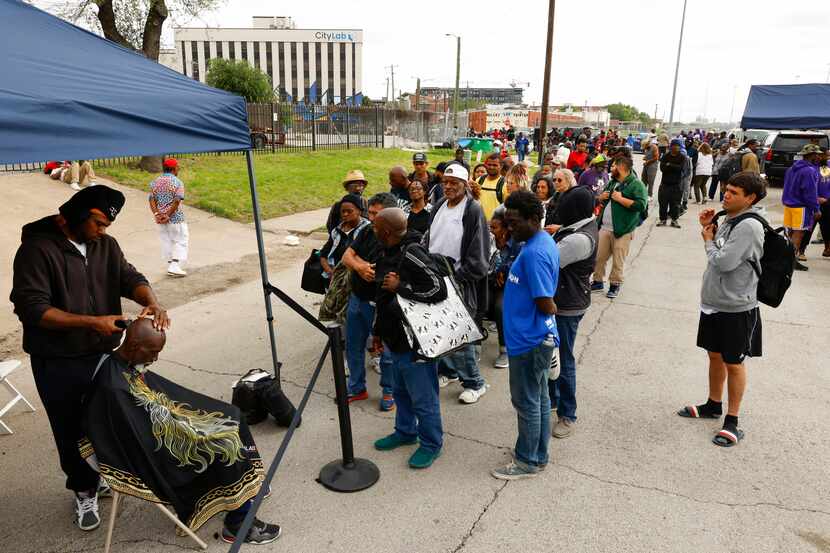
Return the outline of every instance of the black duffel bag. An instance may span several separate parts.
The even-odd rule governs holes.
[[[320,260],[320,250],[313,249],[304,266],[301,281],[301,288],[306,291],[319,294],[325,294],[327,282],[323,275],[323,269]]]

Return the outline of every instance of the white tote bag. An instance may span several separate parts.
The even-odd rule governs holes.
[[[444,301],[430,304],[403,298],[397,294],[397,300],[407,323],[405,327],[410,346],[414,347],[417,342],[419,355],[428,359],[435,359],[484,338],[461,297],[453,279],[449,277],[443,277],[446,285],[447,297]]]

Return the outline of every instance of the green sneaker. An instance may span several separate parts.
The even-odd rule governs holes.
[[[390,451],[402,446],[413,445],[417,443],[417,438],[411,439],[406,439],[401,437],[395,433],[393,433],[374,442],[375,449],[382,451]]]
[[[423,447],[419,447],[409,459],[409,467],[416,469],[424,469],[430,467],[433,463],[441,454],[441,450],[433,452],[427,451]]]

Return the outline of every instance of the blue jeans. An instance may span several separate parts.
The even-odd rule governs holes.
[[[575,395],[576,381],[576,363],[574,355],[574,348],[578,326],[584,315],[572,316],[564,316],[556,315],[556,323],[559,339],[560,375],[555,381],[549,381],[549,392],[553,406],[557,411],[559,417],[575,421],[577,404]]]
[[[367,341],[372,331],[375,309],[368,301],[364,301],[351,293],[349,300],[346,317],[346,357],[349,369],[348,388],[348,393],[353,396],[366,390],[366,376],[365,357]],[[392,385],[389,366],[391,361],[387,353],[381,356],[381,373],[380,382],[382,393],[388,395],[392,393]]]
[[[395,434],[407,440],[419,438],[421,447],[430,452],[439,452],[443,444],[443,433],[440,410],[439,391],[435,361],[415,361],[413,352],[399,353],[390,352],[393,377],[393,395],[396,405]]]
[[[509,379],[512,404],[516,410],[518,421],[518,436],[515,447],[515,459],[519,463],[533,469],[546,465],[549,461],[548,446],[551,431],[550,424],[551,403],[547,384],[551,359],[554,348],[552,344],[543,343],[523,354],[509,357]]]
[[[452,378],[459,378],[464,388],[478,390],[485,385],[485,381],[481,375],[476,357],[476,347],[471,344],[441,358],[438,362],[438,370],[440,374]]]

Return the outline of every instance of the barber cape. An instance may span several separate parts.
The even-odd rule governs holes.
[[[113,490],[149,501],[171,505],[184,523],[196,530],[218,512],[234,510],[256,495],[263,479],[264,467],[250,432],[237,407],[184,388],[152,372],[140,373],[115,356],[104,355],[95,376],[93,390],[85,401],[83,420],[85,436],[80,443],[81,454],[86,459],[94,455],[101,475]]]

